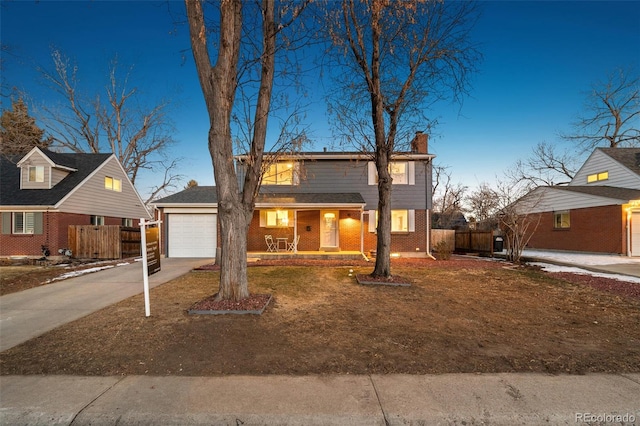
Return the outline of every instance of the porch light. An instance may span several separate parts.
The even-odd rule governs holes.
[[[400,254],[398,253],[391,253],[390,257],[393,258],[399,258],[400,256]]]

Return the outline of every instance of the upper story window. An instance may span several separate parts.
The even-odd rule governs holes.
[[[105,189],[114,191],[119,192],[121,192],[121,181],[122,180],[107,176],[105,178]]]
[[[44,182],[44,166],[29,166],[28,169],[28,181],[31,182]]]
[[[599,181],[608,180],[608,171],[603,171],[605,172],[602,172],[591,174],[587,176],[587,183],[591,183]]]
[[[297,164],[290,162],[277,162],[268,166],[263,175],[262,180],[263,185],[297,185]]]
[[[408,162],[392,162],[389,166],[389,171],[393,180],[393,184],[408,184]]]
[[[411,161],[394,161],[389,163],[389,171],[392,178],[392,185],[415,185],[415,163]],[[368,177],[368,185],[374,185],[378,183],[378,177],[375,162],[369,162],[368,165],[369,170]]]

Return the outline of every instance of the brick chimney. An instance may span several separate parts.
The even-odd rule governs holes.
[[[417,131],[414,138],[411,143],[411,152],[413,153],[428,154],[428,135],[421,131]]]

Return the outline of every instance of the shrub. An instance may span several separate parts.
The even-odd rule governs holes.
[[[446,260],[450,259],[453,252],[454,248],[450,243],[445,240],[442,240],[434,245],[434,250],[437,254],[437,258],[441,260]]]

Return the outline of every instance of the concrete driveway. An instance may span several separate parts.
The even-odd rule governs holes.
[[[128,265],[120,266],[11,294],[0,297],[0,352],[6,350],[55,328],[125,299],[143,292],[143,281],[142,262],[134,262]],[[185,274],[195,267],[213,262],[215,259],[200,259],[166,258],[161,261],[161,271],[149,277],[150,289]],[[144,305],[140,305],[140,312],[144,316]],[[153,304],[151,304],[151,312],[153,315]]]

